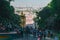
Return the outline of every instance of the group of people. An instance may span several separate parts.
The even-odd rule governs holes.
[[[53,37],[53,32],[47,29],[40,29],[28,28],[29,27],[25,28],[25,32],[24,33],[28,34],[32,34],[35,38],[37,35],[38,39],[40,37],[41,40],[44,36],[44,38],[47,37]]]
[[[28,36],[28,34],[32,34],[33,36],[38,38],[38,40],[46,40],[44,39],[49,40],[53,40],[54,37],[54,40],[58,38],[56,36],[55,38],[54,32],[52,30],[44,29],[40,29],[28,28],[29,27],[26,28],[24,34],[25,32]]]
[[[51,31],[47,30],[41,30],[41,29],[37,32],[38,38],[38,40],[46,39],[48,36],[48,38],[53,36],[53,33]]]

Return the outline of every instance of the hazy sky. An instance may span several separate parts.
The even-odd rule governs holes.
[[[29,7],[38,8],[46,6],[50,1],[51,3],[51,0],[16,0],[13,2],[10,3],[15,7]]]

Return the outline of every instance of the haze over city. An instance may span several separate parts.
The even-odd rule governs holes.
[[[34,9],[39,9],[39,8],[47,6],[47,4],[51,2],[51,0],[13,0],[15,1],[11,2],[11,6],[12,5],[15,7],[32,7]],[[30,17],[34,15],[29,15],[29,17],[26,17],[26,24],[33,24],[34,22],[33,23],[33,18]],[[27,16],[27,11],[26,14]]]
[[[12,5],[15,7],[31,7],[37,9],[38,8],[48,6],[46,5],[52,1],[50,0],[14,0],[14,2],[11,2],[11,6]]]

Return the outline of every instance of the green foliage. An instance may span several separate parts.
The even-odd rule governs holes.
[[[54,0],[51,2],[51,6],[53,7],[54,14],[58,15],[57,16],[54,21],[55,22],[53,28],[54,30],[59,31],[60,29],[59,30],[60,26],[59,28],[60,24],[60,0]]]
[[[49,18],[51,15],[51,9],[49,7],[45,7],[44,9],[39,12],[37,12],[37,17],[38,21],[37,22],[40,28],[41,26],[41,28],[45,27],[47,18]],[[41,19],[38,18],[41,17]]]
[[[59,9],[60,11],[60,0],[53,0],[51,3],[51,5],[55,14],[56,12],[57,14],[60,13]]]
[[[43,27],[41,28],[46,27],[53,30],[58,31],[60,30],[59,27],[60,29],[60,0],[52,0],[52,2],[47,6],[42,9],[44,10],[40,10],[42,11],[35,13],[37,14],[37,18],[38,20],[37,22],[39,26],[40,27]],[[39,18],[40,16],[41,18],[40,20]],[[42,26],[42,25],[43,25],[44,26]]]
[[[14,13],[14,7],[9,4],[11,3],[5,0],[0,0],[0,24],[1,22],[4,27],[8,27],[8,25],[12,25],[11,26],[12,27],[17,27],[20,26],[20,16]],[[11,1],[13,0],[8,0]],[[18,26],[16,26],[16,25],[17,25]],[[10,26],[9,26],[9,27],[10,27]]]

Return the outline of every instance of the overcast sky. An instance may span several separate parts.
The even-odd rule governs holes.
[[[16,0],[13,2],[11,2],[11,6],[12,5],[15,7],[29,7],[38,8],[46,6],[50,1],[51,3],[51,0]]]

